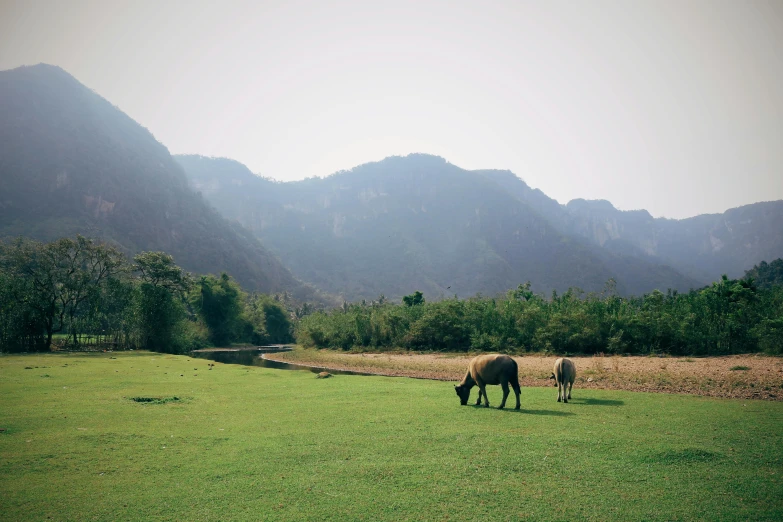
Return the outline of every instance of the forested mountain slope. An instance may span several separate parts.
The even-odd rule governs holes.
[[[479,174],[458,168],[439,157],[417,154],[404,157],[393,157],[326,177],[279,184],[253,175],[246,167],[234,161],[193,156],[176,156],[190,178],[192,185],[228,217],[250,229],[294,271],[325,290],[343,294],[347,299],[374,298],[381,294],[395,299],[416,289],[431,297],[501,293],[529,280],[535,290],[546,292],[576,286],[588,291],[602,290],[608,279],[615,277],[620,293],[639,293],[657,288],[686,290],[697,283],[669,268],[643,260],[606,251],[582,239],[563,235],[542,215],[495,182]]]
[[[252,234],[224,218],[190,187],[181,167],[149,131],[57,66],[38,65],[0,72],[0,237],[23,235],[45,241],[78,233],[110,242],[129,255],[141,251],[160,250],[172,254],[180,266],[197,273],[229,272],[247,289],[267,292],[287,290],[308,298],[312,291],[297,280]]]

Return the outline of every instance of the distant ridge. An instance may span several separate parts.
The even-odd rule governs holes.
[[[517,198],[530,204],[562,233],[581,237],[610,251],[648,259],[657,263],[665,263],[703,284],[719,279],[722,274],[737,278],[758,263],[783,257],[783,201],[760,202],[731,209],[719,214],[708,214],[682,219],[653,218],[647,210],[620,211],[606,200],[592,200],[576,199],[562,206],[539,191],[530,189],[526,183],[508,171],[481,171],[502,186]]]

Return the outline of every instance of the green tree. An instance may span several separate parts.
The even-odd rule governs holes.
[[[48,350],[51,346],[53,334],[69,328],[74,344],[78,344],[76,319],[88,302],[98,307],[103,290],[114,279],[128,269],[123,255],[113,248],[77,235],[76,239],[64,238],[46,244],[20,238],[9,248],[4,249],[3,264],[6,277],[17,280],[13,287],[13,299],[21,308],[26,321],[33,329],[40,328],[46,336],[40,347]]]
[[[188,326],[182,322],[187,321],[187,313],[184,303],[188,290],[192,287],[192,278],[174,263],[173,257],[162,252],[144,252],[134,257],[134,269],[139,275],[140,283],[136,300],[136,324],[141,346],[148,349],[172,353],[182,353],[186,348],[181,334]]]
[[[247,323],[243,321],[243,303],[246,297],[237,283],[230,278],[226,273],[222,273],[220,277],[210,276],[202,276],[197,283],[198,291],[194,296],[193,302],[209,330],[210,340],[215,346],[224,346],[247,337],[248,332]]]
[[[37,309],[27,303],[26,292],[29,288],[28,281],[23,278],[14,277],[4,264],[3,251],[0,247],[0,351],[36,351],[45,349],[44,323]]]
[[[407,306],[414,306],[424,304],[425,300],[421,291],[416,290],[413,294],[409,295],[403,297],[402,302]]]
[[[269,296],[264,294],[255,294],[247,300],[246,314],[253,329],[253,344],[285,344],[293,341],[291,321],[287,312],[280,303]],[[300,318],[312,314],[312,307],[305,302],[301,308],[297,308]]]
[[[141,281],[154,287],[164,288],[175,295],[181,296],[191,289],[193,284],[192,277],[175,264],[172,256],[163,252],[143,252],[134,257],[135,264],[133,268],[139,275]]]
[[[769,263],[763,261],[746,272],[744,279],[752,279],[758,288],[769,290],[775,287],[783,287],[783,259],[778,258]]]

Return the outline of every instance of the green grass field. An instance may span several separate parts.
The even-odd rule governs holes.
[[[556,403],[556,388],[522,388],[522,411],[461,407],[450,383],[400,378],[344,376],[316,380],[314,373],[217,364],[211,371],[207,360],[143,353],[0,356],[0,520],[492,520],[783,520],[783,402],[706,399],[684,396],[574,389],[573,403]],[[502,391],[492,386],[489,400],[497,407]]]

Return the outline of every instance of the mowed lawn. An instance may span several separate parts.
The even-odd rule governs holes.
[[[136,353],[0,356],[0,470],[0,520],[569,520],[783,520],[783,402],[719,400],[686,396],[574,389],[573,403],[556,403],[556,388],[522,388],[522,411],[496,409],[502,395],[499,387],[489,388],[492,409],[460,405],[451,383],[402,378],[342,376],[316,380],[314,373],[218,364],[208,371],[208,360],[141,352]],[[133,402],[133,397],[162,398],[156,403]]]

